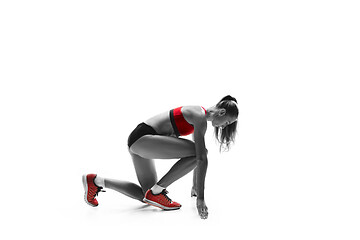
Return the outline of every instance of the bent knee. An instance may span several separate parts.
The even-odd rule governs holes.
[[[144,154],[143,147],[141,147],[135,144],[133,144],[129,149],[130,152],[139,156],[145,158]]]
[[[147,149],[152,148],[148,146],[151,144],[148,137],[150,136],[143,136],[137,140],[131,145],[129,149],[131,153],[135,154],[144,158],[148,158],[146,156]]]

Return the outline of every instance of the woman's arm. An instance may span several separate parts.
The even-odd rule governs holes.
[[[195,188],[197,193],[197,207],[199,215],[202,219],[206,219],[208,216],[208,211],[207,207],[205,203],[204,196],[205,180],[207,169],[208,164],[207,155],[207,150],[205,145],[205,141],[204,137],[207,129],[207,123],[205,115],[201,108],[198,108],[183,112],[185,119],[194,126],[194,136],[196,156],[197,162],[197,166],[194,173],[196,178],[195,180],[196,184]]]
[[[202,219],[206,219],[208,216],[208,210],[205,201],[204,197],[205,181],[208,163],[207,154],[207,150],[205,146],[205,142],[204,137],[206,131],[207,125],[206,120],[201,120],[194,124],[194,136],[196,152],[197,160],[197,166],[195,170],[196,181],[197,203],[197,207],[199,215]]]
[[[197,198],[200,199],[204,199],[205,178],[206,176],[208,161],[207,157],[206,148],[202,145],[204,144],[205,146],[204,140],[204,136],[200,133],[198,133],[198,137],[196,137],[196,132],[194,132],[195,136],[195,144],[197,159],[197,166],[195,170],[196,180],[195,178],[196,183],[195,187],[197,192]]]
[[[198,213],[202,219],[206,219],[208,216],[208,209],[205,202],[204,195],[204,189],[205,179],[207,167],[207,160],[205,161],[199,162],[196,170],[197,172],[197,190],[198,188],[197,205]]]
[[[196,197],[198,196],[197,191],[197,179],[198,173],[200,168],[195,168],[193,172],[193,183],[191,191],[191,197]],[[193,139],[195,142],[194,136],[193,134]],[[208,153],[208,151],[206,148],[206,153]]]
[[[197,168],[195,168],[193,172],[193,185],[191,191],[191,197],[197,197],[197,192],[196,188],[197,184],[196,178],[197,180]]]

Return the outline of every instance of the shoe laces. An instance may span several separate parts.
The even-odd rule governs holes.
[[[100,192],[105,192],[107,191],[103,190],[103,187],[97,187],[97,189],[93,197],[94,198],[99,195],[97,194]]]
[[[165,198],[167,201],[171,203],[172,201],[166,194],[169,192],[165,189],[159,194],[162,194]]]

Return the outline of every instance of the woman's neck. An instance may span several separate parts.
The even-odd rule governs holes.
[[[206,120],[208,121],[212,121],[214,116],[215,111],[216,113],[216,108],[217,107],[213,106],[207,109],[206,110]]]

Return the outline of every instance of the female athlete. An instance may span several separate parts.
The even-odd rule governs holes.
[[[238,113],[237,100],[229,95],[220,100],[216,105],[207,109],[199,106],[183,106],[157,115],[140,124],[133,130],[128,139],[128,149],[132,159],[140,186],[131,182],[102,178],[94,174],[83,175],[83,183],[85,191],[85,201],[90,205],[94,207],[98,206],[98,202],[95,198],[103,188],[110,188],[132,198],[156,207],[166,210],[173,210],[178,209],[182,206],[168,197],[166,189],[168,186],[194,169],[193,178],[193,185],[191,191],[191,196],[197,197],[197,207],[199,215],[202,219],[208,218],[208,209],[205,203],[204,194],[204,189],[205,179],[208,163],[207,154],[208,152],[205,145],[204,136],[207,129],[207,121],[211,122],[215,132],[215,136],[220,144],[220,149],[229,149],[229,145],[235,140]],[[153,159],[173,159],[180,158],[164,176],[158,181],[155,167]],[[193,134],[193,141],[178,137]]]

